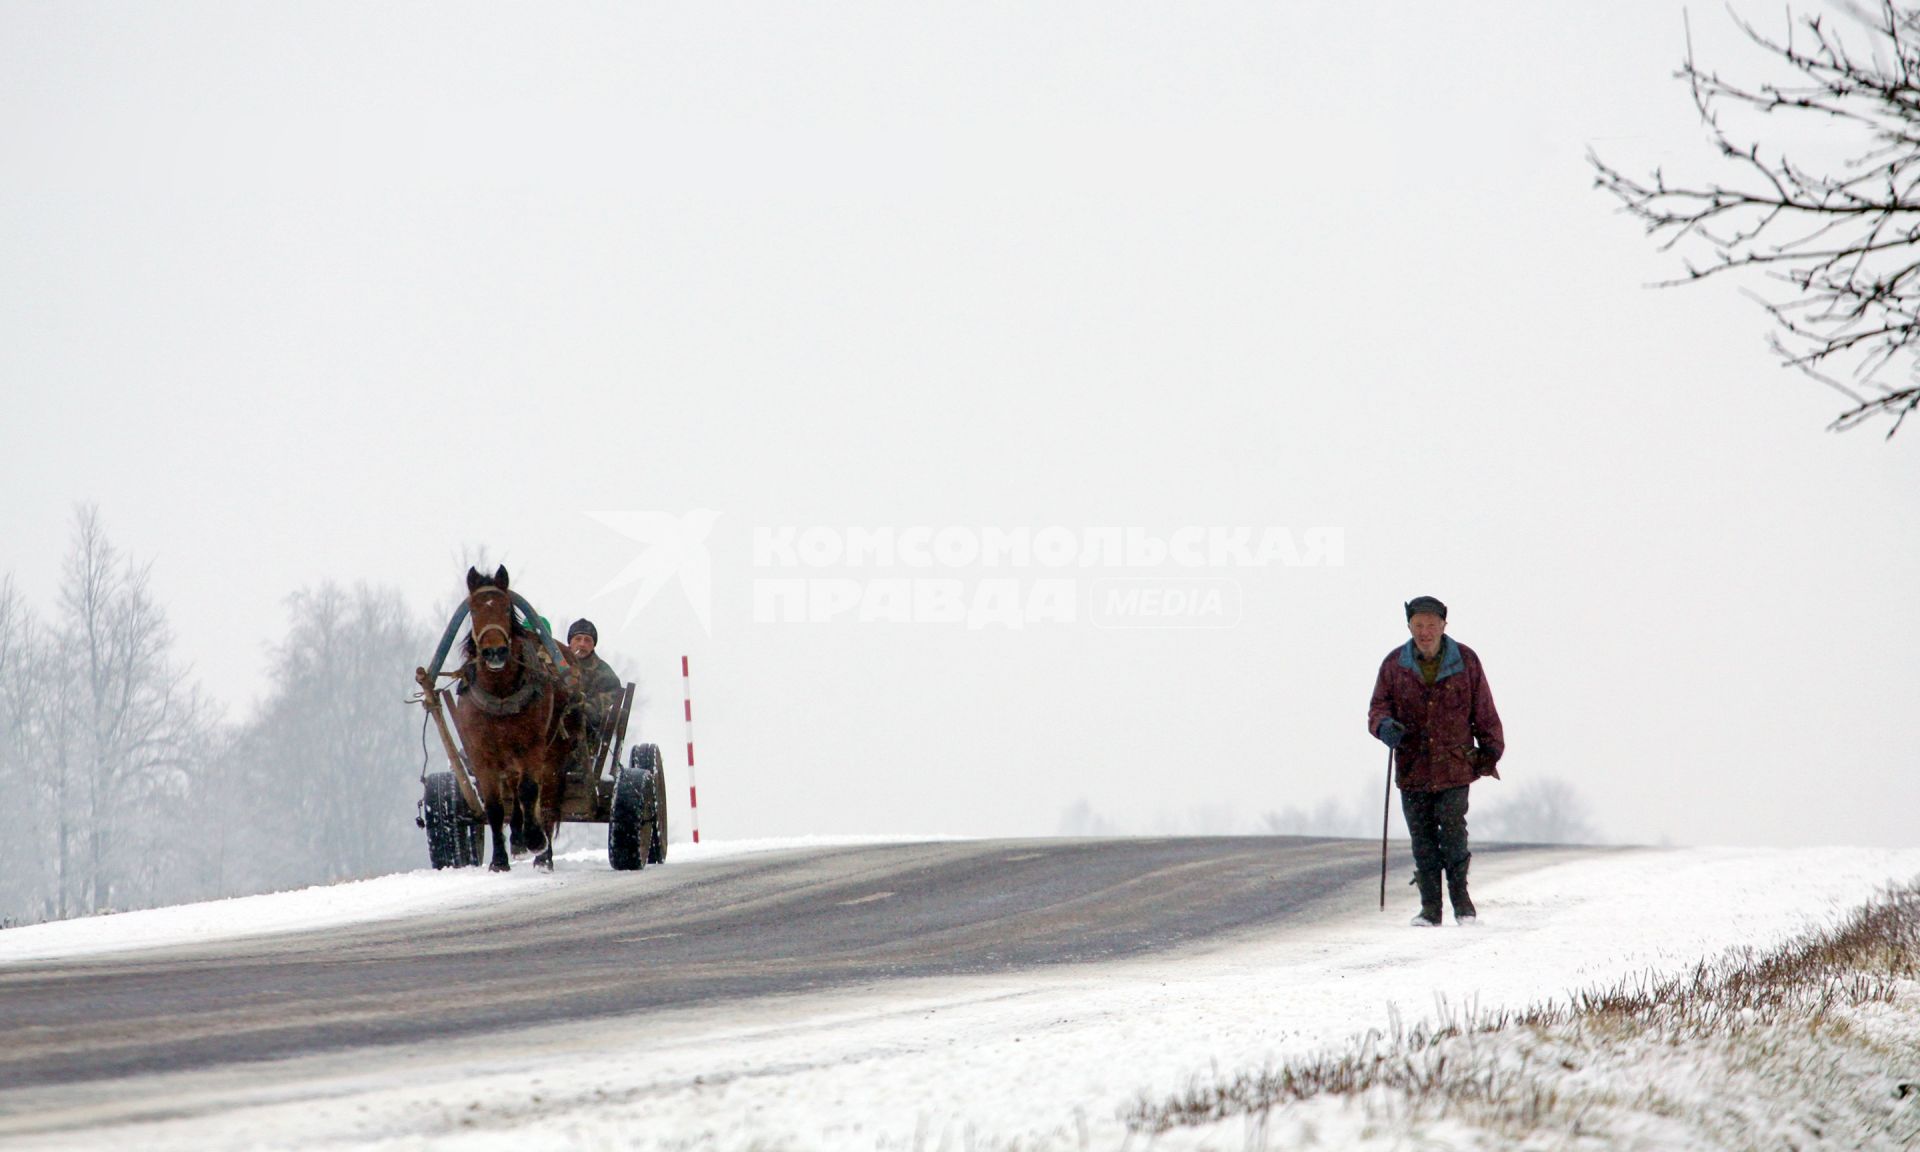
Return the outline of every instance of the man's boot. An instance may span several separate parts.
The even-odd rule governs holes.
[[[1441,887],[1441,876],[1439,872],[1419,871],[1415,875],[1421,898],[1421,909],[1411,921],[1411,925],[1417,927],[1439,926],[1442,922]]]
[[[1477,925],[1477,913],[1468,893],[1468,859],[1446,869],[1448,895],[1458,924],[1464,926]]]

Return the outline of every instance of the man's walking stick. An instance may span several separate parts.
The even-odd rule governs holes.
[[[1381,869],[1380,909],[1384,911],[1387,879],[1388,827],[1390,820],[1390,804],[1392,785],[1393,750],[1389,747],[1387,762],[1386,791],[1383,802],[1382,864]]]

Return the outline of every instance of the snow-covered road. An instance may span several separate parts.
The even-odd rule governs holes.
[[[1118,1114],[1142,1093],[1167,1094],[1197,1077],[1250,1068],[1444,1009],[1528,1004],[1644,970],[1673,970],[1732,946],[1769,944],[1832,919],[1888,882],[1920,876],[1920,851],[1702,849],[1599,854],[1532,869],[1476,862],[1480,928],[1407,929],[1404,892],[1383,915],[1361,891],[1351,910],[1298,930],[1143,958],[998,975],[892,982],[832,992],[541,1028],[405,1048],[355,1052],[63,1088],[0,1092],[0,1141],[35,1147],[727,1148],[1118,1147],[1129,1140]],[[225,932],[313,926],[512,898],[569,882],[567,868],[551,878],[416,874],[313,892],[138,914],[0,933],[0,964],[210,938]],[[677,848],[673,867],[700,868],[702,860]]]

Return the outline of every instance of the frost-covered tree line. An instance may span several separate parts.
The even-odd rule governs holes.
[[[1159,813],[1150,825],[1129,825],[1107,817],[1083,797],[1062,811],[1056,831],[1065,836],[1174,835],[1231,835],[1256,834],[1378,839],[1386,815],[1394,835],[1405,836],[1398,798],[1384,796],[1383,782],[1376,780],[1363,785],[1350,805],[1325,796],[1310,809],[1297,804],[1258,813],[1234,804],[1203,805]],[[1586,800],[1573,785],[1552,776],[1501,782],[1497,791],[1484,785],[1476,789],[1470,821],[1472,833],[1479,840],[1524,843],[1598,844],[1606,840],[1593,821]]]
[[[1472,835],[1481,840],[1526,843],[1596,844],[1605,839],[1591,819],[1588,804],[1576,788],[1562,778],[1525,776],[1490,787],[1484,782],[1475,789],[1469,821]],[[1296,805],[1263,814],[1261,830],[1272,834],[1346,837],[1379,836],[1384,814],[1397,830],[1401,828],[1398,797],[1385,798],[1383,786],[1374,784],[1350,808],[1331,798],[1323,799],[1310,811]]]
[[[0,838],[0,924],[19,924],[326,882],[420,866],[425,857],[413,820],[420,758],[420,710],[403,706],[410,671],[431,641],[394,591],[324,583],[289,595],[283,639],[272,648],[268,691],[252,719],[230,724],[179,659],[164,610],[149,590],[149,567],[114,548],[94,507],[78,508],[55,603],[41,610],[25,602],[10,574],[0,574],[0,794],[8,798],[9,832]]]

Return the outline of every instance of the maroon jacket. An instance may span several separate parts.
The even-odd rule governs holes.
[[[1431,688],[1424,683],[1415,660],[1415,647],[1411,640],[1387,655],[1379,670],[1368,714],[1368,731],[1377,737],[1381,721],[1390,716],[1406,727],[1407,735],[1395,753],[1397,783],[1403,791],[1436,791],[1470,784],[1480,775],[1497,775],[1492,766],[1504,750],[1504,733],[1479,657],[1469,648],[1443,636],[1438,674]]]

